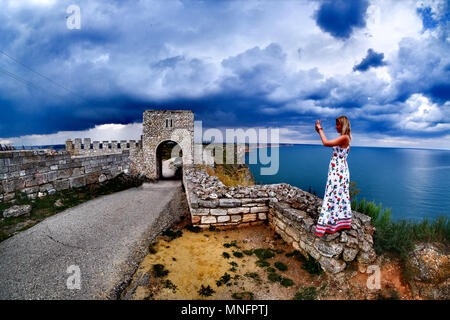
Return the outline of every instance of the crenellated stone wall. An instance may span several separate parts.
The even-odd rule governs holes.
[[[0,201],[12,201],[15,197],[16,191],[26,193],[28,197],[32,199],[54,193],[57,191],[86,186],[90,184],[102,182],[113,178],[122,173],[128,173],[130,167],[129,150],[124,150],[119,154],[110,154],[85,156],[73,156],[69,153],[65,151],[59,152],[49,149],[44,149],[40,150],[32,150],[6,151],[0,152]]]
[[[133,150],[141,148],[141,141],[131,140],[124,140],[116,141],[118,140],[106,141],[93,141],[92,143],[90,138],[84,138],[84,141],[80,138],[76,138],[73,142],[70,138],[66,142],[66,151],[73,155],[96,155],[116,153],[120,153],[124,150]]]
[[[351,228],[340,231],[334,234],[326,234],[323,238],[313,235],[322,204],[322,199],[286,183],[233,187],[225,186],[217,177],[209,175],[204,169],[192,165],[183,167],[183,182],[191,214],[192,224],[207,229],[210,225],[223,229],[235,227],[248,226],[267,222],[283,239],[306,256],[310,255],[318,261],[326,272],[335,273],[343,271],[347,264],[355,260],[363,264],[368,264],[374,261],[376,256],[373,246],[372,234],[374,230],[370,223],[370,217],[354,211]]]

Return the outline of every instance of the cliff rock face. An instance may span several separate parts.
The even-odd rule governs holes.
[[[409,255],[407,262],[407,266],[412,273],[413,280],[412,284],[421,296],[431,299],[448,299],[450,296],[450,255],[449,248],[442,244],[434,243],[423,243],[415,246],[414,250]]]

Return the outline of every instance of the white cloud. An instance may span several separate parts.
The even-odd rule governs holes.
[[[0,139],[0,144],[11,144],[19,147],[23,145],[28,146],[53,145],[60,144],[65,144],[66,140],[69,139],[73,140],[76,138],[91,138],[92,141],[131,140],[140,140],[142,132],[142,123],[133,123],[131,124],[108,124],[98,125],[90,129],[79,131],[61,131],[53,134],[41,135],[36,134],[4,139]]]
[[[404,104],[404,110],[402,113],[402,120],[397,123],[398,128],[414,131],[421,131],[432,132],[448,130],[450,127],[450,101],[441,106],[435,103],[433,103],[426,97],[421,94],[414,94]]]

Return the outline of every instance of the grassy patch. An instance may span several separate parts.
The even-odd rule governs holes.
[[[259,260],[254,263],[259,267],[269,267],[270,265],[270,263],[264,260]]]
[[[274,282],[281,282],[283,278],[283,277],[275,272],[270,272],[268,275],[268,277],[269,281]]]
[[[169,272],[170,271],[163,269],[165,268],[164,265],[160,264],[157,264],[153,265],[153,272],[156,278],[157,277],[166,277]]]
[[[166,236],[170,238],[170,241],[180,237],[182,236],[182,232],[183,231],[179,230],[175,232],[170,228],[166,230],[161,234],[164,236]]]
[[[294,252],[286,253],[287,258],[288,257],[293,257],[298,261],[302,262],[302,269],[306,270],[307,271],[312,275],[320,275],[324,272],[323,271],[318,261],[313,258],[309,253],[308,255],[308,259],[307,259],[297,250],[292,251]]]
[[[209,284],[206,288],[202,283],[201,288],[198,292],[199,295],[204,296],[210,296],[214,294],[215,292],[210,286]]]
[[[243,253],[242,252],[234,251],[233,252],[233,256],[234,256],[238,258],[242,258],[243,257]]]
[[[175,293],[177,289],[177,286],[176,285],[171,282],[173,281],[166,279],[163,283],[164,288],[166,288],[170,289]]]
[[[298,291],[295,295],[294,300],[316,300],[318,295],[317,291],[315,287],[307,287]]]
[[[234,240],[229,243],[225,243],[222,245],[226,248],[234,247],[238,248],[237,243],[237,242],[238,241]]]
[[[259,274],[254,272],[252,273],[246,273],[245,276],[254,280],[259,284],[261,284],[262,280],[260,278]]]
[[[202,231],[202,228],[198,227],[199,226],[194,226],[191,224],[192,225],[187,225],[185,228],[189,231],[191,232],[198,233]]]
[[[282,271],[286,271],[288,269],[287,265],[281,262],[275,262],[274,266],[279,270]]]
[[[256,256],[261,260],[263,260],[271,258],[275,256],[276,254],[275,250],[274,250],[267,248],[261,248],[257,249],[254,249],[253,251]]]
[[[288,278],[284,278],[284,276],[280,282],[280,284],[284,287],[289,287],[294,285],[294,281]]]
[[[216,283],[217,286],[222,286],[220,285],[224,284],[228,283],[231,278],[231,276],[227,273],[226,273],[219,279],[221,280],[217,280]]]
[[[251,292],[247,292],[247,291],[245,292],[241,292],[233,293],[232,296],[233,299],[242,300],[253,300],[254,298],[254,294]]]
[[[358,203],[356,199],[352,199],[352,210],[358,211],[371,217],[371,223],[376,229],[374,236],[374,248],[377,254],[390,253],[398,256],[400,259],[405,260],[409,252],[413,249],[415,244],[421,242],[439,242],[447,244],[450,242],[450,218],[443,215],[432,221],[426,218],[419,222],[402,219],[394,222],[391,217],[391,208],[382,210],[382,204],[375,205],[375,202],[369,202],[364,198]]]

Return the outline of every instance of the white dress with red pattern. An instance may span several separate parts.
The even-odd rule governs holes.
[[[326,233],[333,233],[342,228],[350,228],[352,216],[349,188],[350,179],[350,175],[347,162],[347,158],[350,148],[350,146],[343,148],[339,146],[334,146],[332,152],[332,157],[329,166],[327,183],[322,204],[321,210],[316,227],[315,234],[321,236],[322,236]]]

